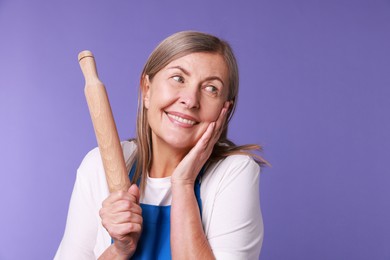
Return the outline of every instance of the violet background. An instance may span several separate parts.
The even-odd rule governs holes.
[[[121,140],[134,136],[139,73],[149,54],[159,41],[176,31],[192,29],[213,33],[229,41],[235,50],[240,66],[241,86],[238,107],[230,128],[230,137],[238,143],[258,143],[264,146],[264,155],[274,166],[264,169],[261,178],[261,200],[266,233],[260,259],[390,259],[390,173],[388,164],[390,157],[390,5],[388,0],[289,1],[285,0],[241,1],[115,0],[44,1],[0,0],[0,135],[1,141],[0,234],[0,259],[52,259],[63,234],[68,206],[77,168],[83,157],[96,143],[83,92],[84,82],[77,60],[78,51],[92,49],[97,60],[99,75],[107,87]]]

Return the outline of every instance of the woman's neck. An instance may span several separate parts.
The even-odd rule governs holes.
[[[188,150],[180,150],[172,147],[166,143],[162,141],[156,141],[152,140],[153,148],[152,163],[150,171],[149,176],[153,178],[162,178],[171,176],[176,167],[185,156],[188,152]]]

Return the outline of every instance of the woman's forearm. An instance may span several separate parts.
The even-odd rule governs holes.
[[[171,243],[172,259],[215,259],[203,229],[200,213],[196,198],[194,192],[194,186],[190,184],[172,184],[171,224]]]
[[[111,244],[103,253],[98,259],[101,260],[113,260],[111,259],[118,260],[125,260],[129,259],[130,256],[125,255],[121,255],[114,245],[115,244]]]

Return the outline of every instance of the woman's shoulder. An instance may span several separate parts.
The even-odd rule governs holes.
[[[210,167],[215,173],[215,171],[222,172],[239,172],[243,170],[252,172],[253,173],[257,173],[261,170],[259,165],[251,156],[247,155],[238,154],[234,154],[226,157],[212,164]]]
[[[259,195],[259,177],[260,167],[250,156],[244,155],[231,155],[210,166],[201,184],[202,207],[202,221],[207,238],[212,241],[214,254],[217,258],[232,259],[236,258],[243,259],[254,259],[258,257],[260,251],[263,235],[263,225],[260,206]],[[226,248],[226,242],[230,245]]]
[[[88,152],[85,156],[77,170],[77,174],[75,186],[82,190],[83,194],[88,194],[88,196],[93,203],[96,209],[101,207],[101,202],[108,196],[109,192],[104,169],[98,146]],[[136,149],[136,146],[134,142],[125,141],[121,143],[123,151],[125,162],[129,159]]]
[[[100,172],[102,171],[104,174],[104,170],[102,161],[99,149],[99,147],[95,147],[86,154],[81,163],[78,169],[78,172],[83,174],[81,175],[88,175],[93,173]],[[121,144],[125,161],[125,162],[129,160],[134,154],[136,149],[136,144],[132,141],[122,141]]]
[[[237,154],[228,156],[209,166],[204,175],[202,181],[213,183],[226,184],[237,181],[244,182],[254,182],[259,178],[260,168],[259,164],[250,156],[246,155]]]

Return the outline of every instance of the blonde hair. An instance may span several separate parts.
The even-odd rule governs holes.
[[[223,127],[224,128],[218,141],[215,145],[207,164],[214,162],[233,154],[242,154],[251,156],[261,165],[268,164],[263,158],[251,152],[251,150],[261,150],[261,146],[253,144],[238,146],[227,138],[228,124],[235,110],[238,92],[239,78],[237,62],[230,45],[226,42],[212,35],[204,33],[192,31],[181,31],[170,36],[161,42],[150,55],[145,65],[141,75],[138,102],[137,129],[137,133],[135,141],[137,145],[137,153],[135,157],[137,164],[135,173],[132,182],[135,183],[141,178],[141,191],[145,190],[144,189],[146,174],[141,174],[149,171],[152,163],[152,153],[151,128],[149,127],[146,110],[143,101],[143,89],[145,77],[148,76],[151,81],[157,73],[172,61],[189,54],[202,52],[220,54],[224,59],[228,68],[229,74],[229,89],[228,100],[233,102],[228,114],[228,119]]]

